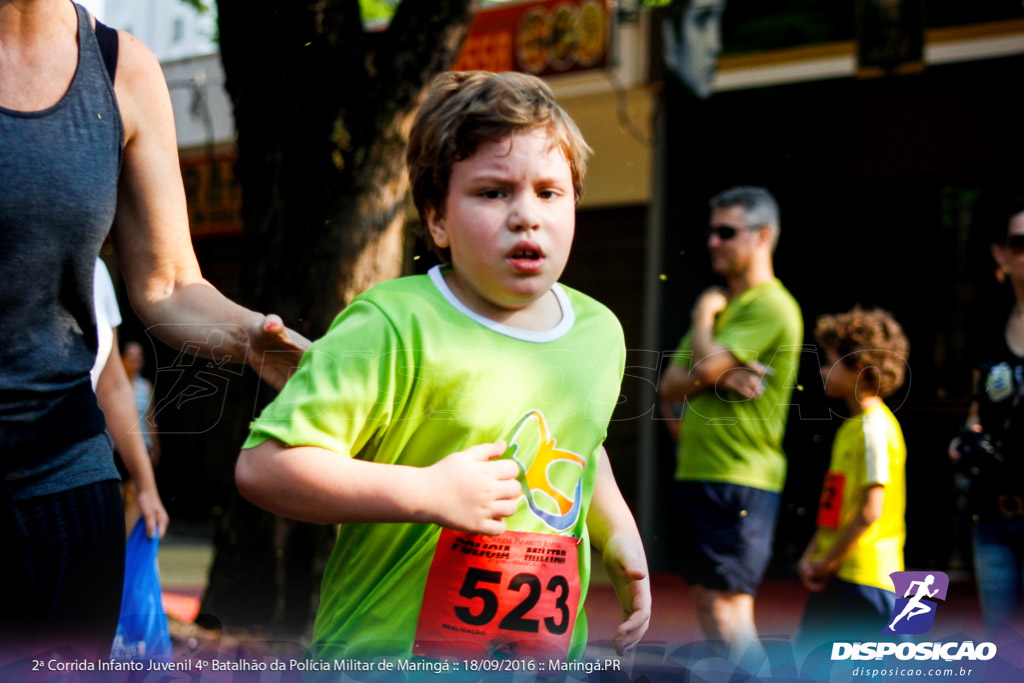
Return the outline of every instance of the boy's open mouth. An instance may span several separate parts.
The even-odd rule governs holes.
[[[519,240],[508,253],[508,258],[514,260],[536,260],[543,259],[544,255],[543,251],[539,245],[529,240]]]
[[[528,241],[524,241],[517,244],[507,253],[507,260],[514,270],[525,273],[534,273],[538,272],[542,269],[545,262],[545,256],[542,249],[537,245]]]

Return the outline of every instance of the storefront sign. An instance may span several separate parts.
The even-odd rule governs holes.
[[[478,13],[471,26],[454,70],[518,71],[544,76],[608,67],[612,16],[606,0],[541,0],[482,10]]]
[[[181,171],[185,189],[191,233],[195,237],[211,235],[238,234],[242,229],[241,206],[241,187],[234,174],[234,165],[237,159],[237,152],[232,149],[210,155],[202,154],[181,158]]]

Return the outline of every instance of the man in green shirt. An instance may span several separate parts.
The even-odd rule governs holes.
[[[785,480],[786,460],[781,446],[803,337],[803,325],[799,305],[774,275],[772,257],[779,234],[778,207],[773,197],[763,188],[737,186],[712,198],[708,246],[714,271],[726,279],[726,289],[714,287],[702,293],[693,309],[691,327],[680,343],[676,357],[663,376],[660,389],[664,412],[673,403],[685,402],[679,427],[675,493],[681,556],[688,558],[682,574],[694,590],[700,625],[708,638],[727,642],[736,655],[759,651],[753,615],[753,598],[768,563],[781,491]]]

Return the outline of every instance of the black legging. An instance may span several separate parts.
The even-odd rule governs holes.
[[[123,585],[125,554],[125,534],[123,505],[117,480],[108,480],[54,494],[14,501],[7,500],[0,514],[6,517],[2,526],[4,558],[0,563],[0,585],[4,590],[3,606],[0,610],[0,635],[6,647],[15,649],[6,656],[36,654],[53,647],[70,646],[87,659],[107,659],[118,622]]]

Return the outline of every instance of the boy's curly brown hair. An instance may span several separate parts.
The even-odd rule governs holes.
[[[881,309],[864,309],[858,306],[847,312],[817,317],[815,337],[819,344],[834,351],[848,368],[862,370],[868,380],[872,382],[879,396],[886,397],[895,392],[904,382],[910,344],[901,326],[888,311]]]

